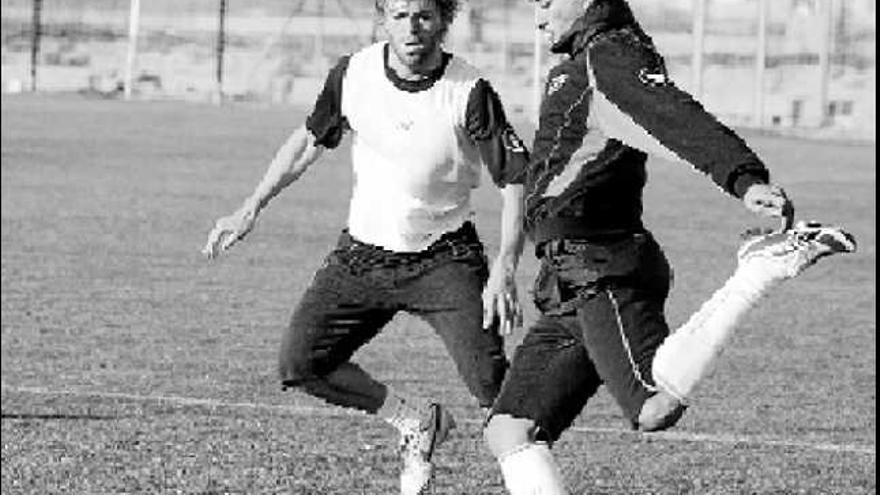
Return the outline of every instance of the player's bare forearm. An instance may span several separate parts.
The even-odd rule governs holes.
[[[305,126],[301,126],[294,131],[278,150],[269,165],[263,177],[251,196],[245,201],[244,208],[253,208],[257,213],[264,208],[268,202],[289,185],[298,179],[302,174],[321,154],[321,148],[314,142],[314,138]]]
[[[507,185],[502,190],[501,241],[498,255],[492,265],[483,295],[484,316],[483,327],[489,329],[496,320],[498,324],[498,330],[503,336],[512,333],[513,329],[522,325],[522,310],[518,300],[515,276],[516,268],[524,245],[523,222],[523,185]]]
[[[503,264],[512,277],[515,271],[524,247],[523,217],[524,213],[524,187],[519,184],[511,184],[504,187],[501,191],[503,201],[501,219],[501,233],[500,246],[497,261]]]
[[[303,126],[294,131],[279,149],[252,195],[246,199],[241,207],[232,214],[217,220],[208,237],[208,241],[201,252],[211,260],[228,249],[247,235],[253,228],[260,210],[275,196],[288,185],[297,179],[320,154],[321,148],[316,145],[310,132]]]

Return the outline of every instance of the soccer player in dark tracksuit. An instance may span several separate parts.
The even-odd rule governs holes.
[[[820,256],[848,249],[851,239],[832,229],[799,227],[743,247],[738,272],[695,316],[665,353],[663,374],[670,377],[668,387],[659,386],[655,358],[670,332],[663,312],[671,281],[671,269],[660,247],[642,222],[642,192],[647,176],[645,166],[648,154],[686,163],[709,177],[723,192],[742,199],[747,208],[756,213],[790,219],[794,209],[781,188],[770,184],[768,170],[744,142],[668,79],[663,61],[623,0],[537,0],[543,19],[540,26],[551,36],[552,51],[566,58],[550,70],[528,169],[525,192],[527,230],[541,263],[534,290],[535,302],[541,313],[518,348],[483,435],[499,462],[508,491],[516,495],[567,493],[549,448],[604,383],[633,427],[649,432],[672,426],[683,413],[691,375],[700,375],[714,357],[711,339],[727,336],[738,318],[773,282],[794,276]],[[691,359],[699,361],[692,367],[681,367]]]
[[[402,494],[417,494],[429,487],[433,471],[431,455],[453,425],[449,411],[438,404],[405,397],[369,375],[351,360],[353,354],[373,337],[401,310],[425,319],[441,337],[466,385],[481,407],[489,409],[499,390],[507,365],[500,333],[507,333],[521,318],[513,278],[522,245],[522,175],[527,156],[489,82],[464,60],[443,51],[440,45],[457,9],[459,0],[378,0],[376,6],[389,39],[342,58],[329,74],[324,88],[304,126],[296,130],[278,152],[259,185],[236,213],[218,220],[204,251],[212,258],[246,235],[269,200],[300,176],[324,149],[336,148],[345,132],[353,133],[352,160],[355,177],[347,227],[299,302],[281,344],[280,367],[283,386],[298,388],[331,403],[377,415],[401,431],[403,448]],[[502,193],[501,247],[490,268],[475,227],[469,194],[479,184],[483,165]]]

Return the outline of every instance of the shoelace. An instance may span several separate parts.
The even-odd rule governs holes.
[[[416,450],[412,447],[419,447],[416,445],[417,441],[418,434],[414,433],[407,433],[402,436],[399,444],[399,448],[401,452],[412,452]]]

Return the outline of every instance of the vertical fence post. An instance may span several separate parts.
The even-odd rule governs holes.
[[[134,75],[137,53],[137,42],[139,34],[140,0],[131,0],[130,5],[129,27],[128,34],[128,46],[124,77],[124,98],[130,101],[133,91]]]
[[[220,0],[219,7],[219,15],[216,54],[216,76],[215,103],[220,104],[223,102],[224,96],[223,82],[224,74],[224,61],[225,39],[227,4],[227,0]]]
[[[532,112],[533,121],[536,126],[539,124],[540,112],[540,107],[543,93],[542,74],[543,65],[542,61],[543,57],[543,49],[542,34],[541,30],[537,28],[538,24],[538,7],[536,3],[534,9],[535,20],[534,24],[533,51],[533,59]]]
[[[832,0],[820,0],[821,43],[819,55],[819,80],[818,97],[819,113],[820,119],[819,124],[822,128],[830,123],[829,100],[829,90],[831,66],[831,54],[833,47],[832,39],[833,33],[832,25],[833,19]]]
[[[325,27],[325,1],[321,0],[317,2],[317,13],[318,17],[317,22],[317,28],[315,36],[315,47],[313,55],[313,66],[317,74],[323,73],[325,64],[324,55]]]
[[[32,7],[32,29],[31,46],[30,69],[30,75],[31,91],[35,92],[37,88],[37,69],[40,47],[40,41],[42,28],[41,24],[42,0],[33,0]]]
[[[754,100],[753,118],[754,122],[757,127],[763,127],[764,101],[764,85],[766,65],[767,45],[767,27],[768,5],[767,0],[757,0],[758,8],[758,30],[755,65]]]
[[[501,61],[504,75],[507,76],[510,74],[512,64],[511,63],[511,9],[510,0],[502,0],[503,29],[502,40],[502,59]]]
[[[699,100],[702,98],[703,88],[703,72],[706,7],[707,0],[694,0],[694,13],[692,23],[693,52],[692,55],[692,84],[693,88],[692,92],[695,98]]]

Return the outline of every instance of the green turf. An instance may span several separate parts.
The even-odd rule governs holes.
[[[24,95],[2,99],[2,493],[205,493],[394,494],[397,468],[392,432],[380,422],[325,406],[301,394],[280,392],[275,371],[278,342],[292,307],[344,224],[351,179],[346,148],[330,154],[271,204],[246,242],[209,264],[198,253],[215,217],[231,212],[253,188],[282,138],[304,117],[300,110],[246,106],[216,107],[169,103],[135,103]],[[801,218],[840,223],[857,235],[860,252],[824,261],[765,300],[746,320],[709,385],[671,435],[645,436],[627,432],[616,407],[602,391],[556,447],[575,493],[875,493],[875,147],[857,146],[746,135],[793,198]],[[646,221],[664,245],[677,273],[668,313],[674,327],[732,273],[738,233],[749,226],[773,224],[755,218],[688,167],[658,161],[650,164],[651,181],[646,193]],[[456,376],[437,338],[421,323],[403,315],[356,357],[366,368],[405,392],[434,396],[450,404],[463,425],[438,454],[439,494],[503,494],[498,470],[479,441],[479,412]],[[497,248],[499,197],[488,185],[475,193],[479,227],[492,253]],[[519,273],[521,291],[526,298],[536,262],[528,253]]]

